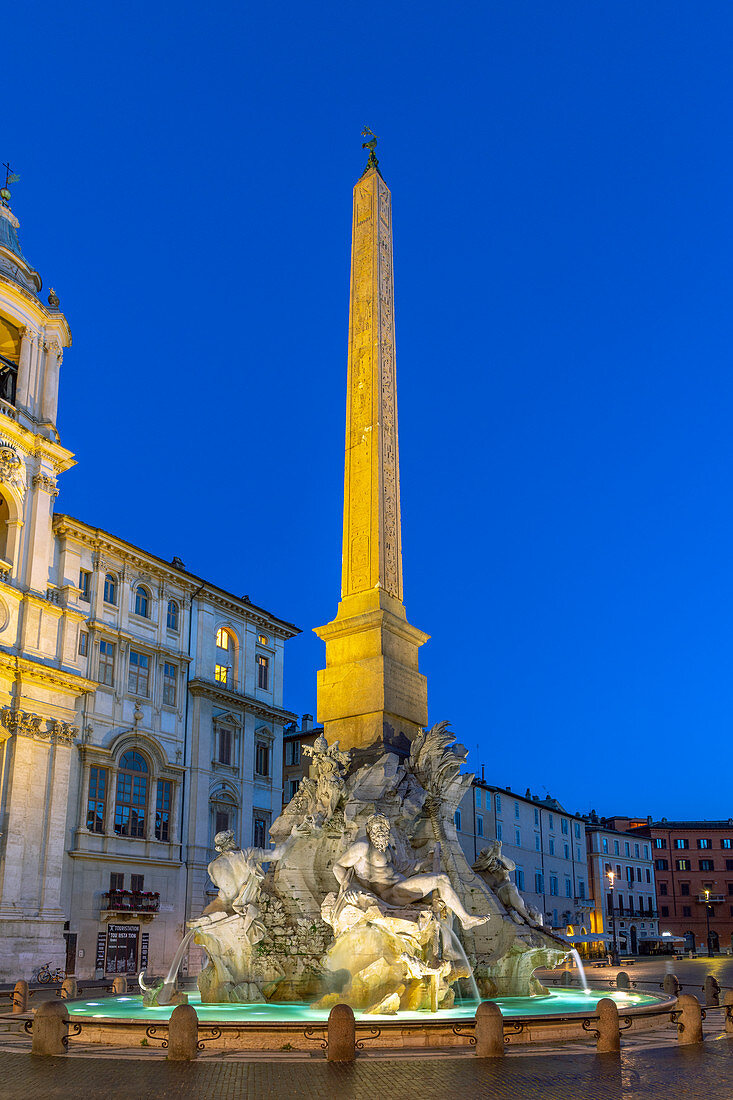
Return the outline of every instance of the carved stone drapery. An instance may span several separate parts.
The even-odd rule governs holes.
[[[5,728],[12,734],[57,743],[70,745],[74,744],[79,734],[79,728],[75,725],[57,720],[48,720],[37,714],[9,708],[4,708],[0,713],[0,720]],[[42,728],[44,721],[46,726]]]

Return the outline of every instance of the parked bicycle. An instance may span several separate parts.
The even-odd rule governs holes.
[[[65,972],[63,968],[59,967],[52,970],[50,962],[48,962],[40,967],[34,975],[34,980],[43,985],[53,983],[62,983],[65,979]]]

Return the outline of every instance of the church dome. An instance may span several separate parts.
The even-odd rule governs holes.
[[[19,223],[4,198],[0,202],[0,273],[8,277],[36,296],[42,288],[42,281],[39,273],[29,265],[22,252],[18,235]]]

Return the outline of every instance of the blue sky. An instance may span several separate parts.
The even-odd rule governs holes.
[[[491,782],[555,795],[570,809],[673,817],[730,815],[733,584],[731,316],[732,168],[730,69],[733,11],[729,3],[556,3],[352,4],[51,3],[44,0],[4,11],[3,156],[22,177],[12,190],[25,254],[59,295],[75,338],[63,364],[59,426],[79,465],[64,477],[58,507],[187,566],[303,627],[288,652],[286,704],[298,713],[315,710],[315,675],[324,651],[310,628],[332,619],[338,601],[351,190],[363,167],[360,132],[367,123],[380,135],[380,165],[393,193],[405,592],[408,618],[433,636],[422,652],[432,722],[447,717]]]

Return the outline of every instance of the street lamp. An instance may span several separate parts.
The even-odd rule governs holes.
[[[710,890],[707,888],[704,889],[707,932],[707,950],[708,958],[712,956],[711,946],[710,923]]]
[[[612,953],[612,965],[619,966],[619,954],[617,945],[616,930],[615,911],[613,890],[614,886],[615,873],[611,870],[606,872],[609,882],[610,888],[612,927],[613,944]]]

